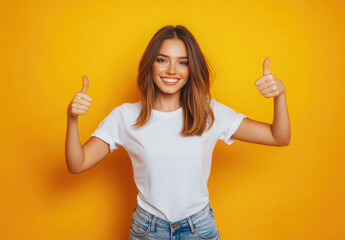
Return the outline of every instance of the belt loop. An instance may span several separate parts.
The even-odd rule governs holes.
[[[208,208],[212,211],[210,212],[213,212],[213,209],[210,203],[210,201],[208,205],[210,207]]]
[[[195,233],[193,225],[190,217],[187,217],[189,225],[191,229],[193,235]]]
[[[155,221],[156,221],[157,216],[154,216],[151,227],[151,232],[154,232]]]

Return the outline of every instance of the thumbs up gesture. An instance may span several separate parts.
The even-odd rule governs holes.
[[[267,98],[274,97],[276,97],[284,93],[285,93],[285,88],[283,82],[272,75],[269,69],[269,64],[270,58],[266,57],[263,63],[263,76],[258,79],[255,83],[257,86],[257,88],[260,92],[263,95]]]
[[[83,83],[82,90],[75,95],[68,107],[67,112],[68,116],[72,118],[78,117],[78,115],[82,115],[87,113],[86,112],[88,109],[92,100],[92,98],[88,95],[86,93],[88,88],[89,82],[87,77],[85,76],[83,76]]]

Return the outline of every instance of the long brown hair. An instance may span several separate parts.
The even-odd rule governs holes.
[[[210,89],[210,76],[213,72],[209,71],[212,69],[207,62],[195,38],[187,28],[181,25],[174,26],[170,25],[160,28],[150,41],[140,61],[139,65],[137,81],[141,96],[142,109],[134,126],[140,127],[147,123],[150,119],[155,98],[156,88],[153,78],[152,67],[155,60],[165,39],[179,39],[183,41],[186,48],[189,61],[189,77],[186,84],[181,89],[180,98],[180,102],[182,106],[183,114],[183,126],[181,132],[182,136],[201,136],[204,131],[212,127],[214,120],[214,114],[210,105],[211,98]],[[207,129],[207,122],[209,126]]]

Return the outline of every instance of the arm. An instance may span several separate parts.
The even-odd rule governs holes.
[[[67,127],[65,145],[65,156],[67,167],[70,173],[77,173],[79,172],[84,160],[84,153],[80,142],[79,135],[78,125],[78,121],[77,117],[69,117],[68,115],[67,120]]]
[[[67,129],[65,145],[65,157],[68,170],[71,173],[81,173],[95,165],[106,157],[110,153],[110,149],[109,144],[96,137],[91,137],[82,147],[81,145],[79,137],[78,122],[78,118],[68,117],[67,124]]]
[[[274,98],[274,117],[272,127],[272,134],[276,141],[284,145],[289,145],[291,136],[290,121],[288,112],[287,108],[286,97],[285,91],[284,93]]]
[[[233,135],[232,138],[248,142],[267,145],[278,146],[285,146],[289,145],[290,141],[290,122],[287,107],[285,89],[284,84],[280,80],[275,78],[270,72],[268,68],[269,58],[266,58],[264,62],[264,76],[258,79],[256,83],[261,94],[267,98],[274,97],[274,116],[273,123],[271,124],[260,122],[246,118],[242,120],[242,122],[237,130]]]
[[[86,170],[94,165],[100,161],[104,158],[110,153],[110,149],[109,145],[100,139],[93,137],[91,137],[82,147],[79,137],[78,120],[78,116],[86,113],[90,104],[92,100],[86,93],[88,86],[88,80],[86,76],[83,77],[83,87],[81,92],[77,93],[69,105],[67,109],[67,127],[65,143],[65,157],[68,170],[71,173],[80,173]]]

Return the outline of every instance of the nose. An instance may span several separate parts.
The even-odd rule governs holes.
[[[176,72],[175,65],[173,63],[169,63],[168,69],[167,70],[167,74],[169,74],[174,75]]]

